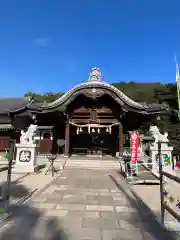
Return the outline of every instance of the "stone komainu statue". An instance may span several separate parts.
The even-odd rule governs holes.
[[[163,134],[161,134],[159,128],[156,126],[150,126],[150,127],[149,131],[154,138],[155,140],[154,144],[155,144],[159,141],[165,142],[169,142],[168,138],[166,137],[168,137],[168,133],[167,132]]]
[[[34,137],[37,131],[37,127],[39,126],[31,124],[26,132],[22,130],[21,131],[20,143],[29,144],[33,144],[34,142]]]

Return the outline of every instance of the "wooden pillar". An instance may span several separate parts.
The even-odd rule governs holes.
[[[69,157],[67,156],[69,156],[69,152],[70,140],[70,126],[69,122],[66,123],[65,132],[65,156]]]
[[[120,123],[119,128],[119,157],[122,157],[123,156],[124,146],[124,140],[123,127],[122,123]]]

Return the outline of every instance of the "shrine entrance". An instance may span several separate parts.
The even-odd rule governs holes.
[[[85,155],[91,157],[102,157],[106,155],[116,156],[118,154],[116,153],[123,154],[123,144],[124,140],[123,131],[123,126],[119,118],[122,114],[122,110],[119,105],[111,96],[104,94],[96,99],[93,99],[80,94],[68,105],[66,113],[68,117],[68,120],[66,125],[65,144],[65,152],[67,156],[74,154],[78,154]]]
[[[117,149],[119,149],[118,144],[119,146],[119,127],[120,123],[118,122],[110,125],[90,124],[86,124],[82,125],[74,123],[75,122],[70,122],[71,126],[70,130],[71,132],[71,154],[76,154],[85,155],[89,157],[102,157],[105,155],[109,155],[116,156]]]
[[[87,154],[88,158],[89,157],[93,156],[102,157],[104,153],[105,154],[104,137],[102,133],[95,131],[91,133],[90,132],[91,142],[91,147],[88,149]]]

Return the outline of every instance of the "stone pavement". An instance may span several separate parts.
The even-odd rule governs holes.
[[[46,161],[46,165],[48,165],[44,168],[42,168],[36,173],[29,174],[25,173],[16,173],[12,171],[11,178],[10,204],[15,204],[21,200],[34,192],[38,192],[39,191],[52,181],[52,179],[51,170],[46,176],[45,173],[47,169],[48,169],[49,165],[48,161]],[[2,188],[2,192],[6,187],[7,177],[7,170],[1,171],[3,167],[4,166],[0,165],[0,191]],[[57,163],[55,163],[55,168],[59,171],[64,166],[65,162],[63,161],[57,161]],[[3,207],[3,204],[0,200],[0,207]],[[44,158],[44,162],[46,160],[45,156]],[[39,162],[40,166],[41,165],[43,164]]]
[[[52,181],[52,178],[51,173],[45,175],[45,170],[46,172],[47,168],[43,168],[45,169],[41,169],[37,174],[24,174],[12,173],[11,178],[10,200],[10,204],[13,205],[20,201],[24,198],[30,195],[34,192],[35,193],[39,191]],[[0,172],[0,187],[2,187],[2,192],[6,187],[7,175],[7,171],[2,171],[4,172]],[[3,202],[0,202],[0,207],[3,207]]]
[[[124,180],[120,179],[119,173],[112,171],[102,170],[104,171],[93,170],[65,169],[52,183],[50,186],[33,198],[27,203],[20,206],[15,209],[11,221],[6,224],[0,231],[0,240],[42,240],[72,240],[129,240],[133,239],[140,240],[172,239],[160,226],[153,218],[150,212],[148,212],[145,206],[141,204],[131,192]]]

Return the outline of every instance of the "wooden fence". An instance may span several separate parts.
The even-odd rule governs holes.
[[[165,182],[166,184],[165,178],[171,179],[173,181],[180,184],[180,178],[171,174],[167,172],[163,171],[162,157],[161,144],[164,143],[159,141],[158,144],[158,150],[159,168],[160,186],[160,195],[161,213],[161,222],[164,226],[165,224],[165,211],[166,211],[170,214],[179,222],[180,222],[180,213],[178,213],[178,211],[180,208],[180,204],[179,200],[174,197],[167,191],[165,187]],[[168,204],[168,200],[171,203],[173,203],[175,207],[174,209]],[[177,231],[180,231],[180,229],[178,226],[179,230]],[[172,226],[173,228],[173,224],[172,222]]]

